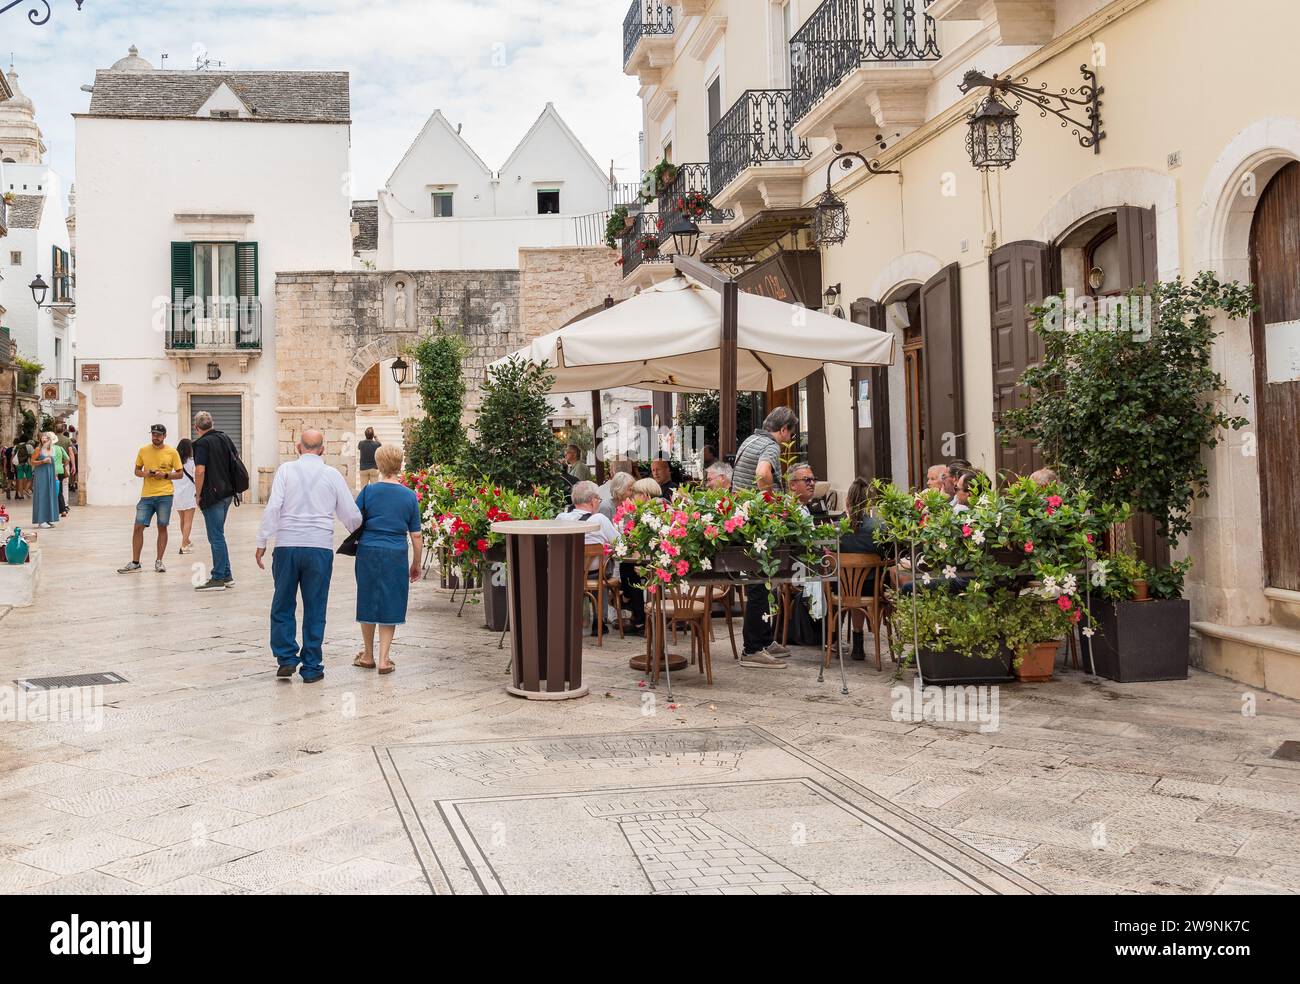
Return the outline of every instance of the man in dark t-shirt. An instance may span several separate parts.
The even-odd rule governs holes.
[[[383,445],[375,437],[375,433],[373,427],[368,427],[365,431],[365,439],[358,443],[359,461],[359,473],[363,487],[379,480],[379,474],[375,459],[375,452]]]

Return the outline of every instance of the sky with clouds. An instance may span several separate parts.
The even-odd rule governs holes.
[[[342,70],[351,73],[353,190],[356,198],[373,198],[433,110],[441,109],[490,167],[498,168],[550,100],[603,169],[613,161],[619,181],[637,180],[640,111],[636,80],[621,73],[623,3],[617,0],[323,0],[87,0],[77,12],[75,0],[50,0],[50,21],[38,27],[27,20],[28,9],[44,16],[44,2],[22,0],[0,15],[0,57],[13,58],[22,89],[35,103],[54,169],[68,180],[74,178],[73,113],[86,111],[91,97],[79,87],[93,81],[95,69],[109,68],[134,43],[155,67],[189,69],[197,53],[232,70]]]

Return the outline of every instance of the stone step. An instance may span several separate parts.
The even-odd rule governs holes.
[[[1294,699],[1300,699],[1300,628],[1277,624],[1241,626],[1231,626],[1208,622],[1193,622],[1191,626],[1199,638],[1194,663],[1207,671]]]
[[[1275,625],[1283,626],[1294,629],[1300,629],[1300,592],[1270,587],[1265,589],[1264,593],[1270,604],[1271,620]]]

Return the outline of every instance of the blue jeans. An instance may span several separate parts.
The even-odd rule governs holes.
[[[227,497],[206,508],[201,510],[205,525],[207,538],[212,552],[212,564],[211,579],[216,580],[227,580],[232,577],[228,549],[224,532],[224,526],[233,497]]]
[[[295,666],[301,664],[300,674],[304,680],[313,680],[323,676],[322,646],[334,553],[327,549],[308,547],[276,547],[273,552],[272,565],[274,588],[270,621],[271,650],[281,666]],[[301,650],[297,644],[296,611],[299,588],[303,604],[303,625]]]
[[[142,497],[137,503],[135,521],[136,525],[147,527],[156,515],[158,527],[167,527],[169,524],[173,499],[170,494],[165,496]]]

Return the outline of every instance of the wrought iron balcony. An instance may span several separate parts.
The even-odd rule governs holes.
[[[659,214],[651,212],[641,212],[635,218],[632,228],[622,240],[622,260],[624,278],[629,277],[642,263],[668,263],[668,256],[660,252],[659,247],[666,228]]]
[[[165,350],[179,354],[200,353],[247,353],[260,351],[262,346],[262,315],[260,301],[252,299],[193,298],[166,304]]]
[[[52,278],[51,304],[75,306],[75,275],[64,275]]]
[[[811,156],[807,143],[792,133],[794,118],[791,111],[791,90],[746,90],[709,133],[710,181],[714,193],[720,192],[747,167],[768,163],[789,163],[807,159]]]
[[[734,210],[709,207],[700,214],[693,207],[692,199],[699,200],[699,195],[707,198],[710,194],[711,182],[710,165],[702,163],[677,164],[677,175],[673,183],[658,196],[658,211],[662,221],[661,242],[667,242],[671,237],[671,229],[683,213],[689,213],[692,219],[699,225],[728,222],[734,219]]]
[[[644,36],[672,36],[674,32],[673,9],[670,0],[633,0],[625,19],[623,35],[624,42],[623,65],[628,65],[637,46]]]
[[[933,0],[824,0],[793,36],[790,43],[790,72],[794,119],[799,120],[821,99],[857,68],[872,64],[909,65],[941,58],[935,21],[925,12]]]

